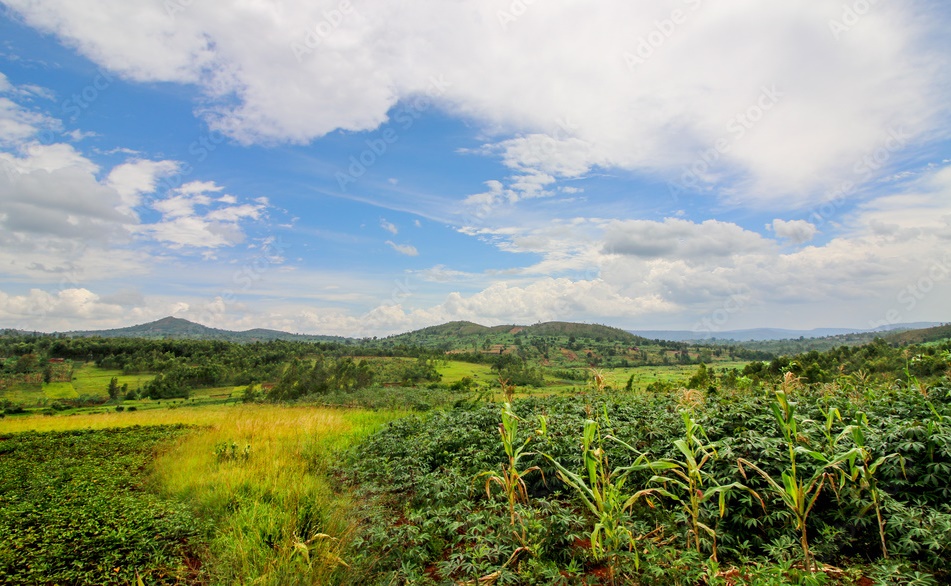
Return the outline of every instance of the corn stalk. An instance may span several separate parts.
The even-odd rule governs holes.
[[[701,520],[701,510],[706,502],[717,498],[720,518],[725,514],[725,500],[728,493],[735,489],[748,491],[763,503],[758,494],[739,482],[735,482],[721,486],[712,475],[703,469],[706,463],[717,456],[716,445],[710,441],[702,427],[694,421],[689,411],[683,410],[682,415],[685,427],[685,436],[672,442],[682,456],[682,460],[663,460],[664,466],[668,468],[666,474],[653,476],[649,482],[663,484],[663,488],[651,488],[642,490],[634,495],[635,499],[653,494],[658,494],[679,502],[688,520],[687,543],[699,553],[701,549],[701,530],[709,536],[712,542],[711,560],[716,561],[716,531]],[[671,488],[678,489],[679,494],[671,492]]]
[[[519,445],[517,439],[518,427],[520,420],[514,412],[511,403],[507,402],[502,405],[501,420],[498,428],[508,462],[502,464],[500,471],[484,471],[477,476],[486,476],[485,486],[486,496],[491,498],[491,486],[494,482],[501,487],[507,499],[510,515],[510,523],[514,527],[519,518],[516,511],[516,503],[528,501],[527,487],[523,477],[534,470],[540,472],[544,481],[544,474],[538,466],[533,466],[523,470],[520,463],[523,458],[535,454],[526,450],[534,436],[530,436]],[[524,542],[524,526],[522,536]]]
[[[770,489],[784,504],[794,516],[796,529],[799,533],[805,569],[811,573],[815,565],[813,556],[809,548],[807,528],[808,518],[827,482],[836,490],[836,472],[842,484],[846,480],[846,474],[841,465],[846,462],[853,462],[862,455],[860,448],[853,448],[844,452],[827,455],[805,447],[799,431],[794,402],[790,401],[785,390],[775,390],[776,400],[771,403],[771,410],[779,426],[788,449],[788,469],[781,471],[780,483],[757,465],[743,458],[738,459],[738,466],[743,477],[747,479],[746,468],[752,469],[764,479]],[[797,456],[808,456],[820,465],[810,477],[802,474],[798,465]]]
[[[541,454],[554,465],[561,480],[576,491],[584,505],[596,519],[590,535],[592,552],[596,559],[607,559],[610,578],[613,584],[619,554],[625,549],[632,551],[637,539],[625,523],[626,512],[636,501],[639,496],[626,492],[625,487],[628,476],[637,471],[656,471],[669,468],[669,463],[650,461],[647,456],[621,440],[611,435],[602,436],[600,424],[591,418],[584,422],[582,441],[584,469],[581,475],[568,469],[548,454]],[[604,446],[606,441],[613,442],[639,455],[632,465],[612,468]]]

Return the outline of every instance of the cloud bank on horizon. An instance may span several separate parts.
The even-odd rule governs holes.
[[[564,320],[605,322],[623,327],[717,330],[750,327],[874,326],[906,321],[947,321],[951,276],[951,38],[951,12],[942,2],[863,0],[805,5],[774,0],[602,2],[294,0],[279,3],[176,0],[2,0],[0,70],[0,326],[49,331],[123,326],[172,315],[230,329],[268,327],[297,332],[378,336],[462,318],[487,324]]]

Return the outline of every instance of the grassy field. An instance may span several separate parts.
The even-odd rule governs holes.
[[[184,424],[200,427],[167,448],[152,464],[149,488],[162,496],[185,501],[212,528],[198,544],[203,579],[211,583],[297,584],[323,583],[347,561],[339,557],[352,531],[351,498],[345,493],[337,493],[326,471],[340,449],[372,432],[384,423],[404,414],[393,411],[368,411],[233,404],[190,408],[79,414],[67,416],[8,417],[0,421],[0,433],[28,431],[55,431],[153,425]]]
[[[687,380],[698,371],[698,365],[670,365],[668,366],[650,366],[631,368],[623,368],[604,370],[606,384],[614,388],[624,388],[630,377],[634,376],[633,389],[642,389],[654,382],[663,382],[676,383]],[[711,367],[719,371],[724,369],[728,370],[734,368],[741,370],[748,362],[719,362]]]
[[[496,384],[497,380],[497,375],[488,364],[477,364],[452,360],[439,363],[437,367],[438,372],[442,375],[442,383],[451,384],[459,381],[466,376],[470,377],[478,384],[485,383]]]
[[[127,383],[130,389],[136,389],[153,378],[155,374],[140,374],[124,375],[121,370],[104,369],[88,363],[74,368],[72,384],[79,396],[83,395],[107,397],[109,384],[112,377],[116,377],[120,387]]]
[[[103,369],[89,363],[75,363],[73,367],[73,380],[69,382],[33,383],[15,383],[0,391],[0,400],[6,400],[29,407],[44,405],[56,400],[75,399],[83,396],[107,399],[110,380],[115,376],[120,387],[126,383],[130,389],[137,389],[153,378],[155,374],[140,374],[124,375],[121,370]]]

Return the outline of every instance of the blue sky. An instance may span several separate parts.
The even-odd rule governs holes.
[[[297,332],[367,336],[391,334],[458,319],[490,324],[565,320],[604,323],[626,328],[714,331],[758,327],[873,327],[889,323],[948,320],[951,294],[950,10],[940,1],[793,4],[776,0],[627,2],[421,1],[399,4],[362,0],[257,2],[182,0],[0,0],[0,326],[51,331],[124,326],[173,315],[228,329],[268,327]]]

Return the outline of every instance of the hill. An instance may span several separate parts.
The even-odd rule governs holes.
[[[308,341],[335,341],[339,342],[352,341],[348,338],[336,336],[310,335],[293,334],[281,331],[257,328],[245,331],[234,331],[208,327],[183,319],[169,316],[156,321],[123,328],[100,330],[73,331],[63,334],[70,337],[89,337],[96,336],[108,338],[183,339],[206,340],[219,340],[235,342],[251,342],[273,340]]]
[[[881,336],[886,332],[893,332],[934,327],[940,325],[930,321],[882,326],[871,330],[856,328],[816,328],[808,330],[797,330],[774,328],[761,328],[710,332],[706,331],[680,330],[628,330],[632,333],[650,339],[677,341],[725,342],[730,343],[761,342],[786,340],[840,338],[868,341]]]
[[[918,344],[943,340],[951,338],[951,323],[928,328],[904,331],[891,333],[882,337],[889,343],[901,345]]]
[[[586,340],[637,345],[648,341],[624,330],[604,325],[566,322],[548,322],[525,326],[512,324],[495,326],[485,326],[467,321],[456,321],[388,337],[384,339],[387,343],[394,344],[412,345],[451,350],[471,349],[486,346],[512,345],[528,337]]]

